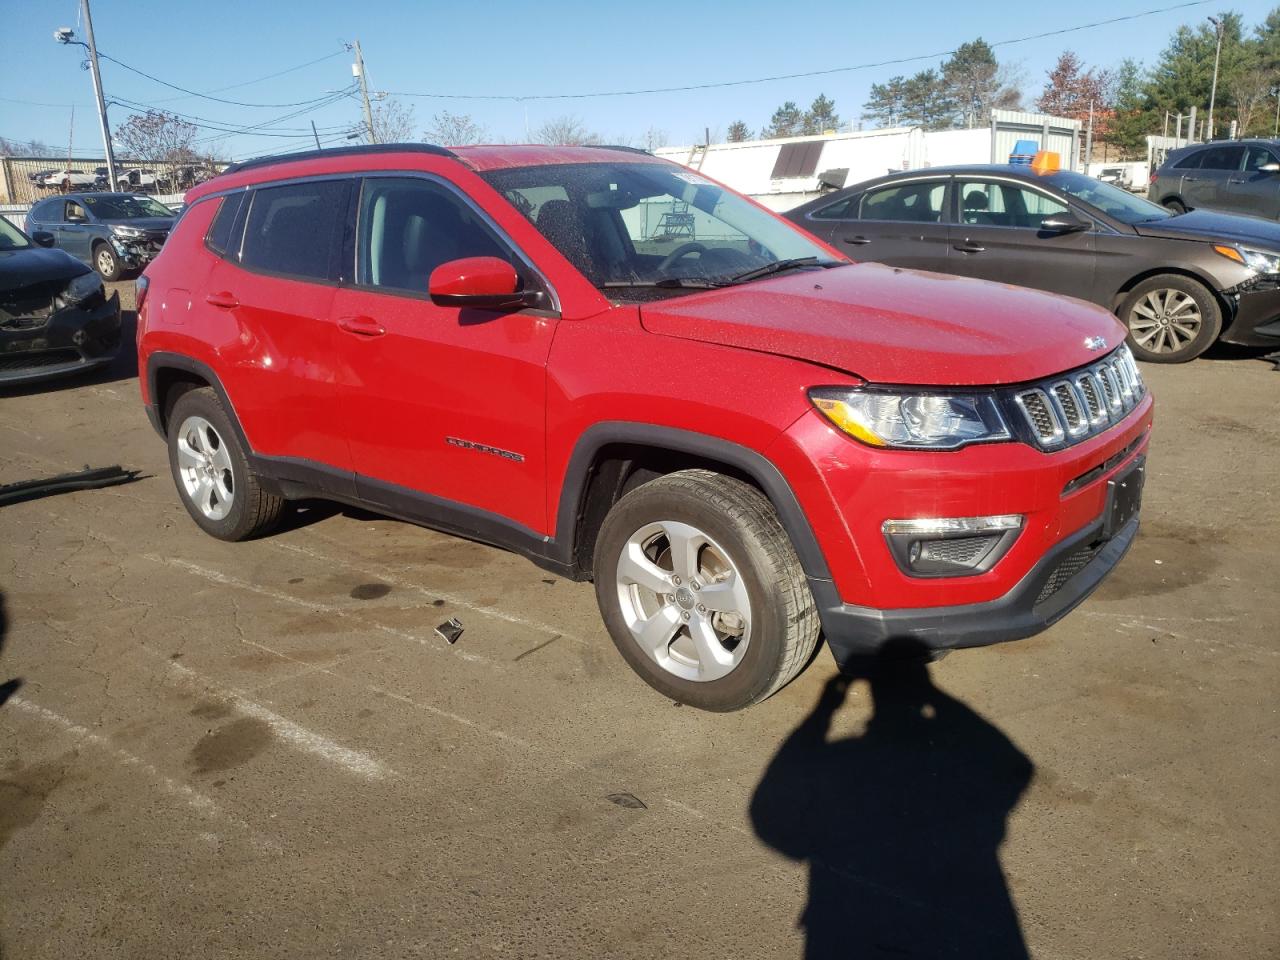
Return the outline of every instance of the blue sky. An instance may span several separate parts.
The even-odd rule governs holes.
[[[811,71],[946,51],[979,34],[992,43],[1171,5],[1175,0],[1084,0],[1056,6],[1037,2],[783,4],[753,0],[731,2],[576,3],[564,1],[468,3],[228,0],[197,4],[186,0],[93,0],[94,22],[99,49],[158,78],[205,93],[341,51],[343,40],[361,39],[372,85],[375,90],[484,95],[519,95],[665,87]],[[870,84],[935,64],[924,62],[720,89],[623,97],[546,101],[407,99],[421,128],[440,110],[471,114],[495,140],[520,140],[549,118],[572,113],[610,140],[625,136],[639,140],[650,127],[664,131],[671,144],[689,143],[740,118],[757,131],[784,99],[807,105],[820,91],[833,98],[842,117],[858,118]],[[0,22],[5,23],[5,78],[0,94],[0,136],[66,146],[73,102],[76,150],[99,143],[89,75],[79,68],[79,48],[61,47],[51,38],[55,27],[78,25],[76,0],[0,0]],[[999,48],[996,55],[1021,67],[1023,90],[1033,100],[1057,54],[1070,47],[1089,64],[1113,65],[1128,56],[1152,63],[1175,28],[1225,8],[1239,11],[1249,26],[1261,21],[1277,0],[1250,0],[1225,6],[1214,2],[1132,21]],[[291,109],[240,107],[185,96],[104,62],[106,93],[238,127],[276,119]],[[213,95],[255,104],[310,101],[352,83],[350,56],[343,54],[280,77]],[[311,119],[330,136],[360,118],[357,100],[345,99],[276,126],[307,130]],[[304,146],[307,140],[236,135],[211,142],[227,156],[239,157]],[[116,105],[109,110],[114,127],[130,112]],[[54,106],[23,105],[12,100],[36,101]]]

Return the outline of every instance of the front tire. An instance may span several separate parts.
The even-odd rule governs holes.
[[[104,242],[94,247],[93,252],[93,264],[95,269],[105,281],[111,282],[119,279],[123,272],[120,260],[109,244]]]
[[[1178,198],[1169,198],[1164,201],[1163,206],[1175,215],[1185,214],[1188,210],[1187,206]]]
[[[194,521],[207,533],[219,539],[233,541],[249,539],[269,532],[278,522],[286,501],[264,490],[260,477],[251,470],[232,423],[216,393],[208,387],[185,392],[174,405],[169,417],[168,442],[171,471],[181,500]]]
[[[1222,313],[1216,296],[1204,285],[1186,276],[1167,274],[1150,278],[1137,285],[1123,300],[1118,311],[1119,318],[1127,330],[1127,341],[1137,360],[1157,363],[1178,363],[1190,361],[1205,352],[1216,340],[1221,329]]]
[[[821,631],[816,607],[794,548],[767,498],[745,482],[698,468],[666,475],[633,489],[618,501],[604,520],[595,546],[594,569],[597,599],[608,631],[624,659],[650,686],[675,701],[711,711],[734,711],[766,699],[796,676],[810,661]]]

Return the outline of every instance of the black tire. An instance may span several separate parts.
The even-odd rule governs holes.
[[[92,258],[94,268],[100,275],[104,281],[112,282],[118,280],[122,275],[123,271],[120,260],[108,242],[100,242],[93,247]]]
[[[1222,324],[1222,310],[1215,294],[1203,284],[1189,277],[1176,274],[1166,274],[1152,277],[1139,284],[1124,297],[1116,314],[1126,328],[1128,345],[1138,360],[1155,363],[1180,363],[1190,361],[1205,352],[1218,338]],[[1140,312],[1145,306],[1149,315],[1151,306],[1147,296],[1154,295],[1161,301],[1166,300],[1159,291],[1167,291],[1176,299],[1186,301],[1181,295],[1192,298],[1199,315],[1196,333],[1172,350],[1166,346],[1175,335],[1171,329],[1162,340],[1158,332],[1151,340],[1152,319]],[[1178,328],[1183,331],[1175,336],[1185,337],[1185,328]]]
[[[168,419],[168,443],[171,472],[181,500],[194,521],[207,533],[221,540],[238,541],[261,536],[276,527],[286,503],[285,499],[265,491],[259,477],[251,470],[233,424],[214,390],[208,387],[185,392],[175,403]],[[215,519],[205,514],[188,491],[180,463],[179,442],[181,431],[192,418],[201,418],[214,429],[220,447],[224,447],[230,467],[232,496],[226,515]]]
[[[797,555],[769,500],[755,488],[739,480],[698,468],[662,476],[630,491],[615,504],[601,525],[593,560],[597,598],[606,627],[624,659],[649,685],[672,700],[710,711],[731,712],[764,700],[789,682],[810,662],[821,632],[816,607]],[[693,525],[728,553],[750,600],[751,620],[748,642],[737,665],[719,679],[695,680],[674,675],[643,651],[629,629],[620,598],[618,563],[630,538],[648,525],[664,521]]]
[[[1175,197],[1171,198],[1167,198],[1162,205],[1176,215],[1182,214],[1188,212],[1188,207],[1178,198]]]

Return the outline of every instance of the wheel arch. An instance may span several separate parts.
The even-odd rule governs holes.
[[[252,451],[235,409],[219,377],[207,364],[185,355],[167,352],[155,352],[148,357],[146,373],[149,402],[148,413],[153,425],[162,436],[167,436],[169,416],[179,397],[190,390],[208,387],[215,391],[227,414],[243,450],[250,456]]]
[[[1169,275],[1181,276],[1194,281],[1206,288],[1215,299],[1222,313],[1224,327],[1232,315],[1232,306],[1224,297],[1217,284],[1205,275],[1190,267],[1177,265],[1169,266],[1155,267],[1135,275],[1125,282],[1114,295],[1112,301],[1112,312],[1117,315],[1123,301],[1133,289],[1143,282],[1158,276]]]
[[[591,558],[601,522],[614,503],[641,481],[682,469],[701,467],[729,475],[755,486],[768,498],[792,542],[807,578],[829,580],[831,575],[824,556],[806,516],[788,482],[775,465],[760,452],[722,438],[660,425],[612,421],[594,424],[579,437],[565,471],[558,503],[555,538],[560,558],[578,580],[590,578]]]

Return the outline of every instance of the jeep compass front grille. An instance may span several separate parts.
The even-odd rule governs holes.
[[[1045,449],[1056,449],[1076,443],[1102,432],[1125,418],[1138,404],[1145,393],[1145,387],[1129,350],[1123,346],[1102,361],[1078,371],[1018,390],[1013,396],[1013,401],[1036,444]]]

